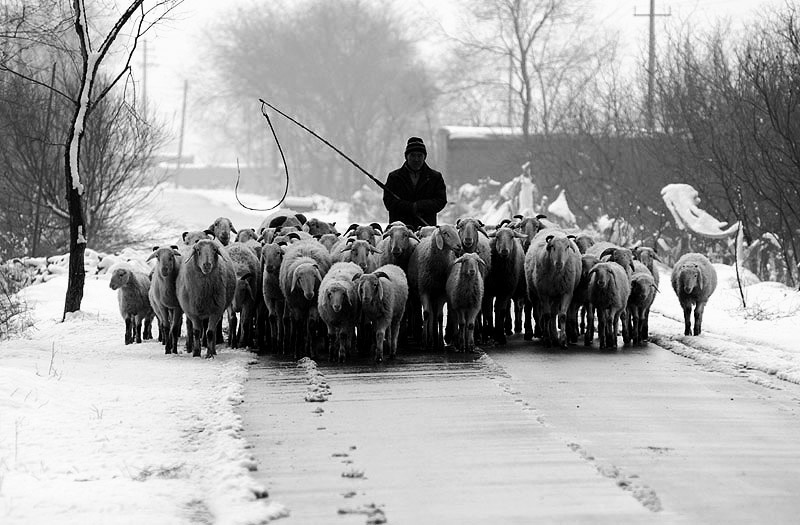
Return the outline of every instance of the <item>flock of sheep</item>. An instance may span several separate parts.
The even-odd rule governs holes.
[[[266,218],[259,228],[236,230],[229,219],[221,216],[205,231],[184,232],[181,244],[155,248],[147,260],[155,262],[150,276],[123,265],[113,271],[109,287],[117,291],[127,344],[152,337],[151,321],[157,318],[160,340],[168,353],[177,353],[184,315],[187,323],[186,350],[199,357],[205,345],[207,357],[214,357],[216,345],[223,341],[222,322],[227,314],[229,346],[269,350],[294,356],[315,354],[318,341],[323,340],[330,358],[342,362],[355,352],[371,352],[376,361],[395,357],[401,339],[419,341],[425,349],[443,351],[447,341],[460,351],[471,351],[479,341],[505,344],[507,334],[524,332],[524,339],[540,338],[546,345],[563,347],[578,342],[581,332],[585,346],[592,344],[596,325],[600,348],[616,348],[620,327],[624,344],[639,344],[648,339],[648,315],[659,286],[659,275],[654,266],[655,250],[640,246],[628,248],[595,239],[587,233],[566,231],[547,221],[545,215],[513,217],[490,229],[476,218],[461,218],[454,223],[411,231],[404,223],[352,225],[340,235],[333,224],[294,213]],[[675,266],[670,280],[684,311],[685,335],[700,334],[704,307],[716,286],[716,272],[704,255],[693,253],[684,255]]]

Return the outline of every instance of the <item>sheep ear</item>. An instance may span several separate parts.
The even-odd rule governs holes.
[[[179,246],[175,245],[170,245],[170,249],[171,248],[174,250],[178,250],[179,248]]]
[[[145,259],[145,262],[149,261],[157,257],[157,253],[158,252],[154,251]]]
[[[187,241],[187,237],[189,233],[188,231],[184,231],[182,234],[182,238],[185,244]]]
[[[409,238],[414,240],[418,242],[420,241],[418,237],[412,232],[409,229]]]
[[[354,283],[355,282],[360,278],[362,274],[361,273],[357,273],[353,275],[351,279]]]
[[[245,281],[249,280],[252,276],[253,275],[249,272],[247,272],[239,278],[240,279],[238,280]]]
[[[384,253],[380,250],[370,245],[369,247],[369,251],[374,254],[380,254]]]
[[[383,229],[381,225],[378,223],[374,222],[369,225],[374,229],[379,231],[377,232],[383,233]]]
[[[157,251],[159,248],[159,246],[154,246],[152,249],[153,252]]]
[[[203,231],[205,233],[213,238],[216,238],[216,236],[213,230],[211,229],[207,229]]]
[[[567,235],[567,238],[572,240],[574,241],[576,240],[576,236],[572,234],[568,234],[570,235]]]
[[[378,271],[373,274],[374,275],[379,278],[383,277],[384,278],[390,279],[388,275],[383,271]]]
[[[547,244],[548,242],[548,245],[555,236],[553,235],[548,235],[545,240]]]
[[[437,248],[437,249],[442,250],[444,246],[444,241],[442,233],[437,229],[434,233],[433,235],[435,244]]]
[[[614,251],[615,253],[616,248],[610,247],[611,248],[607,248],[600,254],[599,258],[602,259],[604,256],[609,255],[613,255]]]
[[[294,215],[298,220],[301,224],[305,224],[308,220],[306,216],[304,214],[298,213]]]
[[[540,219],[547,218],[547,216],[543,214],[537,214],[536,217],[536,219]]]
[[[478,221],[479,223],[479,225],[477,229],[478,231],[488,238],[489,236],[483,224]]]
[[[315,265],[313,266],[314,270],[314,273],[317,279],[321,282],[323,279],[323,278],[319,269],[317,265]]]
[[[515,230],[514,235],[517,238],[523,239],[527,239],[529,235],[521,233]]]
[[[350,232],[356,229],[359,225],[356,223],[352,223],[346,230],[344,233],[344,235],[346,235]]]
[[[478,258],[477,260],[480,266],[481,264],[484,267],[486,267],[486,263],[482,258]]]
[[[300,268],[300,266],[296,266],[292,274],[291,285],[290,292],[294,292],[297,282],[297,275],[298,271]]]
[[[520,214],[516,214],[512,216],[513,218],[520,219],[520,220],[524,219],[524,216]]]

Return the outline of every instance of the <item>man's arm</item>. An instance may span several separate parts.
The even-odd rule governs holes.
[[[402,199],[396,196],[399,192],[399,182],[397,178],[390,175],[387,179],[385,186],[383,197],[383,201],[386,208],[390,213],[407,216],[415,214],[412,202]]]
[[[442,210],[447,203],[446,188],[444,181],[441,175],[432,178],[432,189],[424,199],[417,200],[415,204],[418,211],[427,214],[435,214]]]

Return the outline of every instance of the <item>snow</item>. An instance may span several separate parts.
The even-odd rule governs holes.
[[[564,225],[573,226],[577,224],[577,219],[570,209],[566,197],[566,191],[562,189],[556,199],[548,206],[547,211],[551,214],[562,220]]]
[[[211,523],[230,524],[263,523],[287,514],[290,510],[270,499],[250,471],[255,468],[236,408],[242,402],[244,385],[254,354],[222,345],[215,359],[192,358],[189,354],[165,355],[159,342],[123,345],[124,326],[117,308],[117,294],[108,288],[109,273],[94,273],[102,259],[88,249],[89,269],[81,311],[60,322],[67,281],[64,273],[53,273],[49,280],[25,288],[20,295],[31,309],[32,325],[22,336],[0,343],[0,523],[99,523],[110,524]],[[800,384],[800,347],[795,340],[800,294],[776,282],[760,282],[751,273],[743,276],[747,308],[742,307],[733,267],[715,264],[720,282],[706,309],[702,335],[684,337],[682,312],[670,286],[669,268],[660,267],[661,286],[651,313],[651,332],[656,343],[720,371],[740,375],[759,384],[778,386],[782,380]],[[170,206],[157,202],[152,207],[167,211],[204,197],[202,209],[182,211],[184,222],[172,226],[178,231],[193,221],[206,225],[225,212],[232,198],[216,192],[198,192],[170,188],[166,193]],[[149,249],[115,254],[116,260],[138,260],[143,264]],[[325,384],[309,381],[309,394],[325,395]],[[69,258],[61,256],[42,261],[54,267],[63,266]],[[311,379],[316,372],[309,362],[301,363]]]
[[[728,223],[724,221],[719,221],[705,211],[698,207],[700,200],[698,191],[689,184],[670,184],[662,188],[661,192],[663,200],[672,214],[677,227],[681,229],[689,229],[698,234],[712,238],[725,238],[735,234],[739,228],[739,221],[725,229]]]

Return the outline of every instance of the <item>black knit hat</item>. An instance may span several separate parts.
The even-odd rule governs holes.
[[[405,151],[405,156],[412,152],[417,151],[427,155],[426,147],[422,139],[418,137],[410,137],[407,142],[407,145]]]

